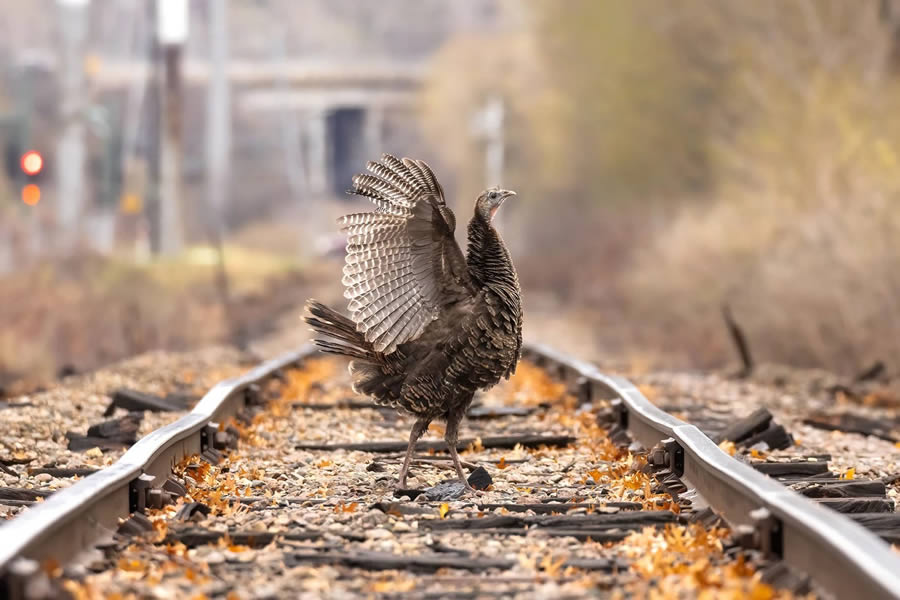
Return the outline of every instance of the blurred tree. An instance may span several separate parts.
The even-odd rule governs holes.
[[[708,107],[715,102],[720,81],[716,69],[704,67],[701,77],[688,61],[698,62],[698,47],[681,43],[686,36],[671,24],[672,11],[652,1],[621,2],[616,0],[570,0],[561,11],[558,2],[543,0],[532,5],[531,28],[527,34],[455,38],[438,56],[426,94],[424,122],[438,148],[463,172],[478,172],[479,158],[470,132],[459,125],[493,93],[503,94],[512,112],[508,138],[511,171],[532,189],[566,192],[574,199],[596,203],[680,195],[702,189],[709,181],[706,136],[709,125]]]
[[[894,58],[897,52],[896,24],[884,15],[884,2],[873,0],[851,4],[836,0],[805,0],[794,2],[713,3],[685,0],[674,3],[706,35],[708,53],[727,72],[707,137],[715,206],[682,211],[639,258],[629,276],[636,312],[670,323],[671,344],[717,327],[716,308],[723,299],[735,300],[766,359],[854,371],[876,358],[900,353],[900,257],[895,240],[900,236],[900,169],[900,127],[894,117],[900,104],[900,90]],[[722,348],[709,344],[704,361],[714,361]],[[664,304],[651,299],[665,296]]]
[[[525,247],[516,253],[527,289],[543,288],[557,292],[571,311],[580,302],[596,310],[612,293],[630,329],[639,329],[643,346],[666,347],[696,363],[717,364],[729,344],[720,320],[719,305],[732,302],[762,359],[851,370],[900,351],[900,210],[900,125],[894,116],[899,108],[900,0],[757,0],[753,2],[573,0],[529,2],[529,26],[519,33],[454,39],[441,51],[425,93],[424,122],[434,147],[464,175],[465,198],[481,185],[481,152],[464,123],[491,93],[502,93],[510,110],[507,134],[510,184],[523,190],[522,202],[530,200]],[[590,264],[593,278],[571,264]]]

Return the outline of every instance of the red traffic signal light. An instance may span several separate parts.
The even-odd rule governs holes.
[[[44,161],[40,153],[32,150],[27,152],[22,155],[20,162],[22,170],[26,175],[33,176],[37,175],[42,170]]]

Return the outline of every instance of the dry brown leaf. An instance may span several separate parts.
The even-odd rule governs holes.
[[[719,444],[719,448],[723,451],[731,456],[735,456],[736,451],[735,443],[729,440],[725,440]]]
[[[539,563],[542,570],[550,577],[555,577],[558,575],[561,568],[566,561],[566,557],[564,556],[554,561],[550,555],[546,555]]]
[[[384,579],[375,582],[372,586],[372,590],[377,593],[382,594],[389,594],[406,593],[412,591],[415,587],[415,580],[412,578],[394,577],[396,578]]]

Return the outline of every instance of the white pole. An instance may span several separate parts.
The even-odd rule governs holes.
[[[305,200],[304,196],[308,194],[308,182],[307,171],[302,149],[302,133],[296,107],[288,105],[281,108],[281,135],[285,173],[293,199],[299,204]],[[282,76],[278,78],[276,88],[286,99],[289,95],[290,89],[290,83],[287,71],[287,47],[288,29],[284,25],[280,30],[275,33],[273,49],[274,60],[281,68]]]
[[[495,96],[490,99],[486,108],[486,132],[487,146],[485,155],[486,165],[485,174],[487,179],[486,186],[501,186],[503,180],[505,152],[504,147],[504,126],[505,108],[501,98]]]
[[[85,130],[82,114],[85,108],[83,59],[87,30],[86,14],[89,0],[58,0],[59,18],[61,33],[60,75],[62,92],[62,108],[63,130],[57,142],[55,171],[58,197],[57,204],[61,233],[59,239],[63,248],[71,246],[78,239],[84,205]]]
[[[229,204],[229,181],[231,150],[231,103],[229,82],[226,69],[229,55],[228,40],[228,6],[226,1],[215,0],[209,4],[210,64],[210,76],[207,93],[206,148],[208,208],[217,212],[209,218],[216,218],[220,236],[224,233],[223,216]]]
[[[498,96],[492,96],[487,101],[483,108],[473,116],[471,124],[471,129],[474,135],[485,142],[485,187],[502,186],[505,167],[505,150],[504,129],[505,107],[502,98]],[[503,211],[500,212],[494,222],[495,226],[499,227],[502,221]]]

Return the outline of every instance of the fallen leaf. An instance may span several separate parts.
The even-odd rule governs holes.
[[[439,514],[441,519],[444,519],[449,512],[450,508],[448,503],[442,503],[439,508]]]
[[[771,600],[775,595],[773,588],[766,584],[757,581],[753,586],[750,592],[750,600]]]
[[[501,457],[501,458],[496,465],[498,469],[504,469],[508,466],[505,460],[505,457]]]
[[[561,557],[554,561],[550,555],[546,555],[540,562],[540,567],[551,577],[555,577],[564,563],[566,562],[566,557]]]
[[[412,591],[415,587],[415,580],[412,578],[391,578],[381,580],[374,583],[372,588],[376,593],[385,594],[389,594],[404,593]]]
[[[144,570],[144,563],[138,560],[134,559],[127,559],[123,558],[118,561],[117,565],[118,569],[125,571],[135,572],[139,572]]]

